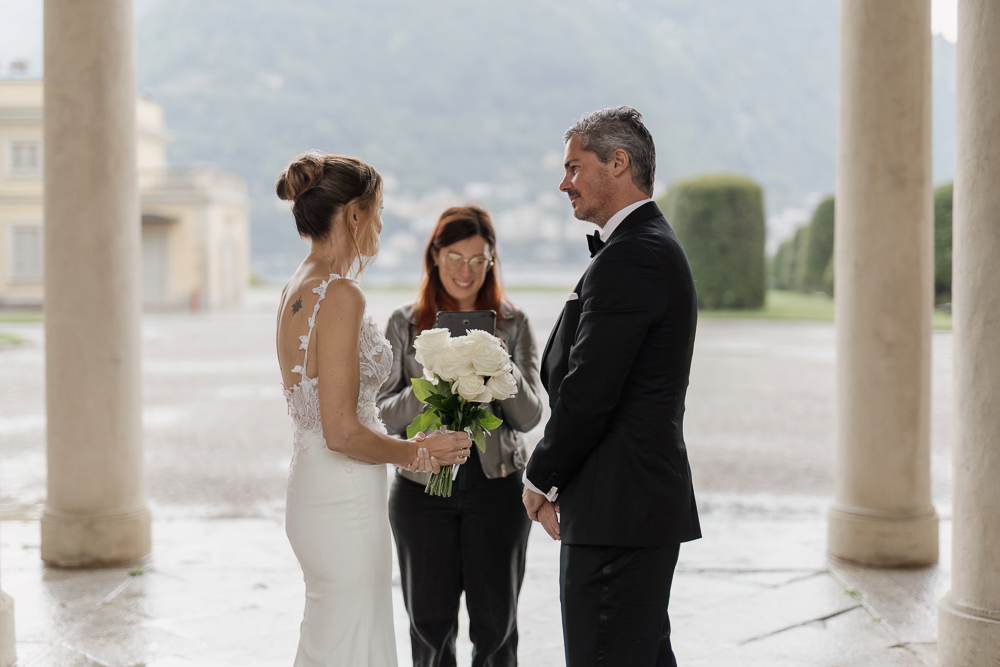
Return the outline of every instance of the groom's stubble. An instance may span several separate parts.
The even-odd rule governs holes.
[[[594,223],[602,228],[616,211],[609,210],[613,198],[615,183],[611,175],[602,168],[598,173],[597,181],[583,204],[574,209],[574,217],[582,221]],[[578,191],[571,191],[567,194],[579,194]]]

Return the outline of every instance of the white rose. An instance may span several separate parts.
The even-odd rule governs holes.
[[[517,385],[512,373],[509,372],[491,377],[485,385],[490,389],[495,400],[504,400],[513,396],[517,393]]]
[[[471,363],[462,352],[460,346],[450,346],[437,351],[429,360],[430,369],[442,379],[449,382],[454,381],[465,375],[476,372]]]
[[[451,341],[449,329],[444,328],[426,330],[417,336],[414,342],[415,356],[417,361],[426,368],[432,367],[434,356],[444,349],[449,347]]]
[[[509,356],[500,343],[499,339],[483,331],[477,330],[471,330],[466,337],[471,354],[471,359],[477,373],[481,375],[490,376],[499,374],[509,370]]]
[[[463,376],[471,374],[476,372],[471,359],[469,347],[464,337],[460,337],[451,339],[449,349],[440,355],[439,365],[442,370],[449,374],[451,380],[455,380]]]
[[[492,390],[487,386],[482,377],[474,373],[459,377],[457,381],[453,384],[452,391],[459,394],[462,398],[470,402],[476,402],[487,403],[493,400]]]

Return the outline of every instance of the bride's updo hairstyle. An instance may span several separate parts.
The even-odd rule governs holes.
[[[356,212],[359,222],[356,230],[348,223],[348,230],[354,241],[359,274],[373,260],[379,249],[379,234],[381,230],[380,210],[382,201],[383,180],[379,173],[371,166],[354,157],[329,154],[312,151],[300,155],[291,162],[277,180],[276,193],[280,199],[293,202],[292,210],[298,232],[301,237],[314,241],[324,241],[332,234],[336,214],[343,211],[345,221],[351,221]]]

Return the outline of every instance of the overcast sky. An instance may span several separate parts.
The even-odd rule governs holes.
[[[42,0],[0,0],[0,77],[8,74],[11,61],[27,61],[30,75],[38,76],[42,59],[41,35],[42,31]],[[932,0],[932,32],[954,42],[957,34],[957,0]],[[140,14],[151,5],[158,1],[168,2],[171,0],[136,0],[136,13]],[[737,3],[747,0],[732,0]]]

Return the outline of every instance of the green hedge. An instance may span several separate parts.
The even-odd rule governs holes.
[[[808,226],[804,225],[798,228],[793,237],[781,244],[775,258],[774,266],[775,288],[783,290],[795,290],[799,289],[800,262],[803,257],[809,231]]]
[[[934,276],[935,302],[939,304],[950,303],[951,299],[952,271],[952,250],[953,184],[949,183],[934,189],[934,235],[935,253]]]
[[[792,286],[789,274],[793,259],[794,242],[792,238],[780,244],[771,264],[772,273],[771,274],[773,278],[772,285],[775,289],[782,290],[791,290]]]
[[[708,309],[742,309],[763,307],[766,289],[765,260],[765,224],[762,189],[759,184],[744,176],[732,174],[711,174],[675,183],[660,201],[662,210],[683,244],[697,285],[699,306]]]
[[[773,262],[773,284],[776,289],[801,291],[807,293],[824,292],[832,296],[833,290],[834,205],[834,197],[829,197],[819,203],[810,222],[798,228],[793,237],[780,245]]]
[[[830,296],[834,296],[834,257],[831,255],[823,275],[823,292]]]
[[[808,227],[809,231],[803,252],[803,258],[797,283],[797,289],[807,293],[823,291],[827,291],[826,281],[824,277],[833,257],[834,243],[834,197],[829,197],[818,204]],[[832,289],[827,293],[832,293]]]

